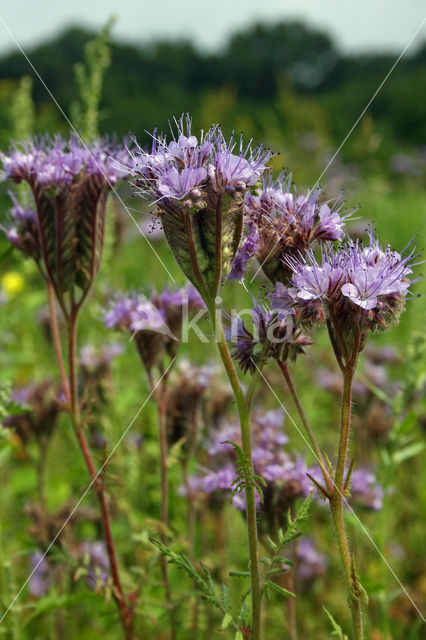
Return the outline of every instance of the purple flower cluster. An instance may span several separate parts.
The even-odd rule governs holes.
[[[25,256],[31,257],[38,263],[40,259],[41,251],[38,229],[37,214],[32,208],[22,206],[13,193],[9,191],[9,195],[12,200],[12,207],[10,211],[10,225],[7,227],[1,227],[10,243],[17,247]]]
[[[248,226],[248,230],[247,234],[243,239],[240,247],[235,257],[232,265],[232,269],[229,275],[229,279],[235,279],[242,281],[244,278],[248,261],[256,255],[260,245],[260,236],[258,228],[253,224]]]
[[[30,140],[20,145],[15,145],[9,152],[0,154],[3,180],[9,179],[16,183],[26,182],[31,188],[33,205],[22,207],[12,195],[11,226],[5,230],[7,238],[25,254],[35,260],[44,277],[51,282],[62,307],[66,307],[64,294],[78,286],[84,299],[99,269],[102,255],[107,197],[110,190],[119,178],[125,178],[127,173],[123,168],[128,154],[122,147],[116,147],[107,140],[92,142],[90,147],[84,146],[74,137],[67,140],[58,136]]]
[[[129,294],[129,295],[117,298],[111,305],[104,317],[105,326],[108,328],[114,328],[133,332],[140,331],[156,331],[166,333],[168,332],[165,315],[162,311],[143,295]]]
[[[308,259],[288,258],[287,262],[293,271],[291,283],[295,289],[291,293],[295,301],[295,306],[316,321],[325,317],[331,317],[341,325],[354,326],[360,323],[367,329],[387,328],[392,320],[396,320],[402,310],[410,284],[409,277],[412,273],[412,261],[415,256],[415,248],[408,247],[401,255],[388,247],[382,248],[375,237],[370,235],[369,245],[364,245],[359,242],[342,245],[336,249],[324,248],[319,259],[310,251]]]
[[[317,550],[312,539],[303,537],[298,540],[296,547],[296,576],[305,585],[311,584],[315,579],[324,575],[327,569],[327,559],[325,555]]]
[[[272,154],[260,146],[252,148],[251,143],[245,146],[233,137],[227,142],[219,126],[213,126],[198,138],[192,134],[190,116],[182,116],[175,124],[176,132],[170,140],[154,131],[151,152],[146,152],[135,142],[130,170],[135,180],[136,192],[156,204],[166,238],[176,259],[186,276],[202,294],[204,299],[214,299],[224,278],[229,275],[234,258],[239,248],[243,224],[244,194],[259,181]],[[235,266],[235,271],[241,270],[245,259],[244,252],[239,258],[240,267]],[[250,250],[246,244],[245,253]]]
[[[122,178],[126,177],[128,172],[123,168],[128,157],[123,147],[118,148],[106,139],[93,142],[90,146],[83,146],[77,138],[72,136],[68,141],[58,135],[52,138],[46,136],[39,139],[31,139],[19,145],[17,144],[7,153],[0,153],[0,158],[3,168],[3,179],[10,179],[18,183],[24,181],[34,188],[39,187],[53,189],[57,193],[84,177],[95,176],[112,185]]]
[[[80,555],[82,556],[83,564],[87,570],[87,585],[93,590],[97,591],[101,587],[105,585],[109,577],[110,565],[105,545],[103,541],[86,541],[80,544],[79,551]]]
[[[176,206],[174,201],[185,201],[184,206],[202,208],[207,206],[208,192],[210,188],[218,194],[236,191],[243,191],[257,182],[265,169],[265,164],[273,154],[259,146],[252,150],[250,144],[244,147],[242,141],[236,141],[233,137],[227,142],[219,126],[212,126],[206,133],[202,132],[199,140],[191,131],[191,120],[187,114],[175,122],[178,133],[170,140],[154,131],[151,152],[146,152],[136,143],[132,155],[133,165],[131,171],[135,178],[140,194],[157,203],[161,210]]]
[[[41,551],[37,551],[30,555],[30,561],[32,572],[31,576],[30,576],[28,585],[29,593],[34,596],[39,598],[46,594],[52,585],[52,570],[48,562]]]
[[[189,311],[204,308],[204,302],[198,293],[190,284],[180,289],[174,290],[165,287],[160,294],[152,293],[150,299],[143,295],[131,294],[117,298],[106,313],[104,319],[106,328],[117,328],[134,332],[149,330],[167,334],[173,337],[173,333],[169,327],[170,324],[175,325],[175,317],[177,312],[181,313],[185,308]]]
[[[271,357],[280,362],[284,362],[289,358],[294,361],[298,355],[304,353],[304,348],[313,342],[297,328],[293,318],[294,311],[291,307],[285,314],[283,308],[268,310],[263,309],[268,303],[264,301],[263,307],[256,304],[252,309],[252,332],[247,328],[240,316],[233,317],[230,328],[226,330],[226,336],[229,341],[236,344],[231,354],[244,372],[254,372],[263,358],[264,362]]]
[[[125,296],[121,296],[112,302],[104,317],[104,321],[107,328],[115,328],[128,331],[133,334],[139,353],[146,368],[150,371],[153,365],[160,362],[165,352],[172,356],[175,354],[181,335],[184,314],[189,314],[195,310],[204,308],[204,303],[200,295],[190,284],[175,291],[165,287],[160,294],[153,292],[149,300],[145,295],[129,294]]]
[[[258,508],[263,508],[266,517],[271,514],[273,509],[281,509],[285,511],[294,499],[307,496],[315,490],[306,473],[314,471],[308,468],[304,459],[290,454],[284,448],[289,441],[283,430],[283,414],[279,411],[269,411],[255,414],[252,421],[253,435],[253,460],[254,472],[266,482],[263,506],[258,495],[257,499]],[[215,434],[207,446],[207,450],[213,470],[205,471],[202,475],[190,477],[189,488],[192,498],[205,495],[225,496],[232,492],[236,474],[234,469],[235,455],[234,448],[226,442],[233,442],[241,447],[241,438],[239,425],[226,422]],[[233,497],[233,505],[243,511],[245,507],[244,492]]]
[[[289,255],[303,255],[315,242],[342,240],[344,233],[344,222],[354,211],[344,211],[343,202],[341,198],[332,203],[321,201],[321,190],[317,188],[305,194],[298,194],[291,182],[291,176],[281,175],[274,183],[270,173],[263,178],[263,185],[256,195],[248,193],[245,200],[245,216],[247,223],[248,233],[241,249],[241,254],[237,254],[235,268],[236,275],[241,279],[245,265],[249,258],[256,255],[266,275],[274,283],[278,281],[288,282],[289,270],[283,258]]]
[[[351,501],[364,507],[371,510],[377,511],[383,509],[384,489],[377,483],[375,474],[371,470],[364,468],[354,469],[351,478],[350,497]]]

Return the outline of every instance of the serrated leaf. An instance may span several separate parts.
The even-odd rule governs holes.
[[[286,565],[290,567],[292,567],[294,566],[294,562],[282,556],[278,556],[274,557],[274,562],[279,562]]]
[[[220,630],[224,630],[228,628],[232,622],[232,616],[228,613],[226,613],[222,620],[219,631]]]
[[[183,447],[187,441],[186,437],[182,437],[176,442],[172,445],[168,453],[167,460],[167,468],[170,469],[177,465],[181,459]]]
[[[222,603],[225,609],[229,612],[231,608],[231,605],[229,591],[226,585],[223,584],[221,585]]]
[[[282,596],[287,597],[296,598],[295,594],[287,590],[274,582],[270,581],[266,581],[264,585],[264,587],[266,587],[274,591]]]
[[[272,551],[276,552],[278,548],[278,546],[268,535],[266,539],[266,540],[268,544],[272,550]]]

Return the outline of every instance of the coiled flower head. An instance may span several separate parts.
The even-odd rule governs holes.
[[[214,300],[224,277],[230,273],[233,260],[239,247],[243,225],[243,206],[245,193],[258,182],[272,153],[260,146],[252,149],[251,144],[244,146],[242,140],[231,139],[226,141],[220,127],[214,126],[197,138],[192,134],[190,116],[182,116],[175,124],[177,129],[170,140],[154,131],[151,153],[144,151],[136,142],[132,154],[131,172],[138,193],[156,204],[166,238],[177,261],[186,276],[206,300]]]
[[[411,283],[409,277],[412,273],[412,262],[415,257],[415,248],[410,245],[400,254],[388,247],[382,248],[376,237],[370,235],[369,244],[365,245],[358,241],[354,243],[348,242],[334,249],[325,248],[318,260],[311,251],[306,259],[288,259],[287,263],[293,269],[292,283],[296,291],[296,306],[323,310],[323,317],[331,318],[333,323],[338,325],[345,336],[358,328],[365,332],[388,328],[392,322],[397,320],[404,307],[406,296]]]
[[[0,154],[4,180],[9,179],[16,183],[26,182],[31,190],[34,206],[24,209],[13,197],[12,226],[6,233],[8,239],[22,251],[36,261],[45,278],[50,280],[60,301],[63,301],[64,294],[78,288],[83,298],[89,289],[99,269],[102,255],[105,221],[106,202],[108,193],[117,180],[126,176],[125,166],[127,154],[123,148],[117,148],[106,140],[91,143],[90,147],[84,146],[74,137],[67,140],[58,136],[30,140],[14,146],[6,153]]]
[[[275,284],[278,280],[287,284],[291,272],[285,260],[287,256],[302,256],[315,243],[340,240],[344,237],[344,222],[355,210],[344,210],[344,203],[341,197],[332,202],[325,202],[322,198],[321,188],[316,188],[304,194],[298,194],[291,180],[291,175],[282,174],[274,182],[269,171],[263,178],[262,188],[255,194],[247,193],[245,200],[245,219],[247,226],[247,235],[242,247],[243,254],[237,254],[234,268],[238,269],[239,261],[249,253],[256,256],[264,273]],[[241,270],[237,273],[241,279]]]
[[[139,354],[146,369],[149,373],[155,365],[159,365],[166,354],[171,357],[175,356],[181,336],[182,324],[185,315],[204,307],[204,303],[198,292],[189,284],[188,286],[173,291],[166,287],[160,294],[153,292],[149,298],[135,293],[117,297],[110,305],[104,316],[105,327],[129,331],[135,339]]]
[[[238,315],[232,319],[231,327],[225,331],[227,340],[236,344],[231,354],[244,372],[255,372],[261,361],[265,361],[270,357],[280,362],[284,362],[289,358],[294,361],[298,354],[304,353],[304,348],[313,342],[297,327],[294,321],[292,309],[285,314],[275,309],[270,309],[266,300],[263,305],[255,304],[251,310],[252,324],[252,332],[247,328],[242,318]]]

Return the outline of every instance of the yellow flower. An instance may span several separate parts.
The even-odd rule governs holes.
[[[8,296],[12,297],[21,291],[24,287],[25,282],[23,278],[20,273],[14,271],[10,271],[5,273],[1,279],[1,284],[4,291]]]

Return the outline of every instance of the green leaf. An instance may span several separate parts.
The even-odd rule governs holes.
[[[271,581],[266,581],[268,582],[265,582],[264,586],[277,593],[284,597],[287,597],[296,598],[295,594],[291,592]]]
[[[83,602],[87,602],[88,599],[100,598],[96,593],[86,592],[72,595],[59,596],[56,594],[50,594],[41,598],[37,603],[31,614],[25,619],[23,626],[25,627],[37,617],[45,613],[61,608],[66,608],[71,607]]]
[[[186,442],[186,437],[182,437],[176,442],[172,446],[169,451],[167,458],[167,468],[170,469],[174,467],[180,460],[182,456],[183,445],[184,446]]]
[[[232,616],[228,613],[226,613],[222,620],[222,622],[219,630],[224,630],[228,628],[232,622]]]
[[[323,606],[323,609],[328,617],[331,623],[332,628],[333,630],[331,635],[335,637],[339,640],[348,640],[348,638],[343,632],[341,628],[332,616],[325,606]]]
[[[278,549],[278,545],[268,536],[266,539],[268,544],[272,550],[272,551],[276,552]]]
[[[222,584],[221,586],[222,600],[223,606],[228,613],[231,609],[231,605],[229,591],[226,585]]]
[[[425,442],[417,441],[413,443],[404,447],[393,454],[393,459],[396,464],[399,464],[408,459],[416,456],[423,451],[425,447]]]

